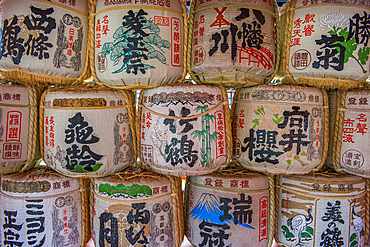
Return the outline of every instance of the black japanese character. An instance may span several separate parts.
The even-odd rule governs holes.
[[[205,246],[210,247],[221,247],[225,246],[224,240],[226,240],[229,238],[230,234],[226,234],[225,231],[231,228],[227,224],[223,224],[223,225],[207,222],[205,220],[201,220],[203,221],[199,224],[199,229],[201,230],[200,235],[203,239],[201,243],[198,245],[201,247]],[[213,232],[213,228],[217,228],[218,232]]]
[[[361,17],[357,12],[352,18],[348,19],[350,20],[349,34],[347,38],[347,42],[348,41],[353,37],[355,37],[355,40],[357,44],[363,44],[367,47],[370,35],[370,14],[368,14],[364,10],[364,15]],[[359,38],[360,34],[362,38],[360,42]]]
[[[286,146],[284,145],[289,145],[283,149],[285,151],[283,152],[291,151],[293,148],[293,144],[296,144],[296,154],[299,155],[301,151],[301,146],[306,146],[311,142],[302,140],[302,139],[307,138],[307,135],[302,133],[304,132],[300,129],[299,128],[296,135],[295,130],[296,129],[291,129],[289,134],[284,134],[281,136],[285,139],[280,141],[279,140],[279,145]],[[289,140],[284,140],[287,139]]]
[[[192,140],[187,140],[188,136],[187,135],[183,135],[179,141],[176,137],[172,138],[170,144],[166,145],[165,152],[167,156],[165,160],[168,162],[170,161],[172,166],[174,166],[180,163],[181,164],[186,163],[191,167],[193,167],[196,161],[198,160],[197,151],[192,150],[194,143]],[[181,144],[179,148],[178,149],[177,144]]]
[[[248,157],[251,162],[254,156],[256,156],[255,161],[259,163],[262,162],[266,162],[274,164],[278,163],[277,159],[272,157],[278,157],[284,153],[272,150],[277,148],[276,144],[276,140],[277,132],[275,131],[258,130],[250,129],[250,136],[245,138],[243,142],[247,146],[242,146],[241,149],[242,152],[246,152],[248,149]]]
[[[29,35],[29,36],[28,40],[24,43],[24,47],[26,48],[26,52],[25,50],[26,55],[30,55],[34,57],[39,57],[37,58],[41,60],[44,59],[48,59],[51,55],[47,52],[49,48],[51,48],[54,46],[50,43],[47,43],[48,37],[43,35],[42,33],[36,38],[32,36],[34,35]]]
[[[97,136],[92,135],[93,129],[92,127],[88,126],[88,122],[84,121],[84,118],[80,112],[79,111],[76,115],[68,120],[70,123],[68,126],[69,129],[66,129],[65,132],[66,136],[65,137],[65,142],[66,144],[70,144],[76,141],[77,143],[82,144],[91,144],[96,143],[98,142],[100,138],[96,137]]]
[[[128,213],[127,218],[127,222],[130,224],[136,224],[140,222],[142,224],[148,224],[150,219],[150,215],[149,210],[144,210],[146,203],[134,203],[131,205],[133,209]]]
[[[8,19],[5,19],[4,22],[2,36],[1,57],[7,57],[8,55],[12,56],[13,63],[17,65],[21,62],[21,59],[25,49],[23,46],[24,39],[22,38],[18,38],[18,34],[20,33],[21,29],[18,25],[18,18],[15,14],[10,24]]]
[[[344,219],[343,221],[340,209],[340,201],[336,201],[334,206],[331,202],[327,202],[327,205],[326,209],[327,211],[323,217],[322,215],[322,220],[325,221],[330,221],[328,225],[329,229],[332,225],[336,226],[336,222],[338,222],[342,224],[344,224]]]
[[[245,198],[245,194],[243,193],[241,194],[240,195],[240,200],[236,199],[238,198],[233,198],[233,205],[235,205],[237,206],[234,206],[234,210],[233,214],[234,218],[234,223],[237,224],[242,223],[246,223],[251,224],[252,222],[252,218],[253,210],[249,208],[251,208],[252,201],[252,197],[248,195],[247,199]],[[241,204],[243,205],[238,205]]]
[[[130,243],[130,244],[134,246],[136,243],[143,244],[147,244],[149,243],[148,239],[145,235],[144,229],[145,231],[145,226],[143,226],[140,230],[140,231],[135,234],[134,231],[134,227],[132,226],[131,225],[127,231],[125,228],[126,238]],[[142,238],[142,239],[139,238],[143,237]],[[145,246],[147,245],[142,245]]]
[[[228,205],[231,201],[232,203],[232,200],[228,198],[222,198],[224,197],[220,198],[220,202],[221,206],[219,208],[222,212],[223,210],[223,214],[219,216],[220,221],[222,222],[226,220],[229,220],[233,217],[228,213],[232,208]]]
[[[54,18],[50,17],[47,16],[50,15],[54,12],[53,8],[43,9],[37,8],[33,6],[30,7],[32,13],[38,16],[31,15],[31,19],[29,15],[26,16],[24,20],[24,24],[27,26],[28,30],[40,30],[44,31],[45,34],[49,34],[52,30],[56,28],[56,22]]]
[[[341,238],[341,232],[337,227],[332,230],[328,228],[322,233],[321,238],[322,242],[320,242],[320,246],[325,247],[340,247],[344,245],[343,238],[342,236]]]
[[[79,165],[83,167],[87,171],[92,171],[94,170],[92,166],[96,164],[96,161],[100,161],[103,156],[95,153],[91,151],[89,146],[87,145],[82,145],[81,149],[75,144],[74,143],[71,147],[66,150],[67,152],[66,158],[67,162],[66,168],[72,170],[74,169],[76,165]]]
[[[344,67],[344,63],[345,55],[346,48],[336,41],[344,42],[344,37],[336,34],[331,34],[331,38],[325,35],[321,35],[321,40],[315,40],[316,44],[319,45],[325,44],[321,49],[325,49],[324,52],[320,51],[317,51],[316,54],[319,61],[313,61],[312,67],[318,69],[322,66],[326,71],[329,67],[329,66],[338,71],[342,71]],[[339,48],[339,53],[338,51]]]
[[[285,128],[289,121],[289,126],[290,128],[295,127],[297,127],[301,129],[303,127],[305,132],[308,128],[308,119],[309,113],[306,109],[306,111],[299,111],[300,109],[300,107],[296,106],[294,106],[292,107],[293,111],[284,111],[283,113],[284,117],[284,121],[282,123],[278,124],[278,128]],[[294,116],[301,116],[299,117],[292,117]],[[302,118],[303,116],[303,120]]]
[[[100,224],[99,235],[99,246],[104,247],[105,247],[105,242],[106,242],[112,246],[118,246],[118,221],[116,217],[114,217],[112,213],[108,212],[103,212],[99,217]]]

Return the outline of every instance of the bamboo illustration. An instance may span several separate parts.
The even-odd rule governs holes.
[[[218,132],[217,134],[216,130],[213,134],[210,134],[210,121],[214,123],[215,116],[208,114],[204,114],[202,117],[202,131],[196,130],[191,133],[191,135],[194,135],[194,138],[199,138],[199,141],[202,137],[202,147],[200,151],[201,151],[201,161],[202,167],[207,166],[205,167],[209,167],[209,165],[212,161],[211,160],[211,145],[210,145],[212,141],[216,141]],[[200,111],[199,110],[203,113],[209,110],[207,106],[199,106],[196,108],[196,112]]]

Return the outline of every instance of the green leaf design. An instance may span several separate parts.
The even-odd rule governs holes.
[[[351,242],[357,238],[357,234],[355,233],[353,233],[350,237],[350,242]]]
[[[313,228],[309,226],[307,226],[306,229],[306,231],[312,235],[314,234]]]
[[[288,238],[286,239],[291,238],[295,238],[294,234],[292,234],[289,230],[287,226],[283,225],[281,226],[283,227],[281,227],[285,233],[285,238]]]
[[[254,124],[252,128],[253,130],[258,124],[259,126],[259,119],[256,119],[252,120],[252,124],[253,122]]]
[[[308,239],[312,237],[311,234],[310,234],[307,232],[302,232],[301,236],[303,237],[301,238],[307,238]]]
[[[287,162],[290,166],[292,161],[290,159],[289,158],[287,161]]]
[[[355,247],[356,245],[357,247],[358,241],[354,240],[356,241],[351,242],[350,247]]]
[[[94,172],[98,171],[103,164],[94,164],[96,165],[92,165],[93,171],[89,171],[85,170],[85,168],[83,166],[79,165],[75,165],[74,169],[72,170],[70,169],[66,169],[72,172],[79,173],[87,173]]]
[[[304,150],[301,154],[300,152],[300,155],[305,156],[307,155],[307,152],[306,154]]]
[[[294,159],[296,159],[296,160],[300,158],[297,154],[296,156],[295,154]]]
[[[370,47],[364,47],[359,49],[358,54],[359,60],[362,65],[366,65],[367,62],[369,58],[370,51]]]

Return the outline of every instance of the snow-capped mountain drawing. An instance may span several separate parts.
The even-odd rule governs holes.
[[[203,193],[199,199],[194,209],[190,212],[190,216],[200,221],[204,220],[204,221],[217,224],[234,224],[234,217],[233,217],[229,220],[224,220],[223,222],[218,218],[224,213],[219,209],[220,207],[220,203],[216,197],[212,194],[207,193]],[[238,222],[240,223],[237,224],[247,228],[254,229],[256,229],[255,228],[247,224]]]

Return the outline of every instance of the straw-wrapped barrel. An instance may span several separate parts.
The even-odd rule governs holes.
[[[92,176],[106,175],[120,170],[136,161],[136,147],[133,110],[130,93],[123,91],[118,91],[101,88],[64,88],[46,90],[43,94],[40,105],[40,128],[42,148],[41,152],[47,165],[64,174],[80,176],[87,175]]]
[[[307,175],[299,176],[295,175],[287,176],[281,176],[278,186],[279,190],[279,202],[277,218],[278,223],[277,230],[277,239],[286,246],[304,246],[308,247],[325,246],[329,246],[333,244],[337,246],[357,246],[361,247],[365,246],[368,230],[369,221],[367,217],[369,212],[366,196],[365,181],[363,178],[351,175],[341,175],[335,174],[323,173],[321,174]]]
[[[274,229],[274,224],[270,225],[270,210],[269,189],[273,192],[274,183],[272,178],[255,172],[249,172],[243,168],[229,166],[212,174],[200,176],[192,176],[187,179],[185,199],[186,205],[186,222],[185,233],[190,242],[195,246],[210,246],[218,240],[218,246],[231,246],[240,247],[249,246],[264,247],[271,246]]]
[[[90,35],[96,35],[91,39],[96,41],[91,49],[95,50],[95,54],[92,59],[94,62],[93,72],[101,82],[109,86],[123,87],[125,88],[154,86],[172,83],[185,77],[185,65],[184,46],[186,45],[187,29],[187,13],[185,3],[181,0],[130,1],[132,0],[113,1],[95,0],[96,5],[94,30],[90,30]]]
[[[96,246],[115,246],[124,247],[128,246],[169,247],[180,247],[184,236],[181,178],[169,177],[146,171],[129,171],[126,169],[124,173],[119,173],[114,175],[101,178],[95,178],[93,181],[94,190],[92,190],[93,206],[92,223],[93,236]]]
[[[55,172],[50,169],[40,168],[30,171],[6,175],[1,178],[1,184],[0,225],[1,223],[0,233],[2,237],[0,245],[5,246],[63,246],[76,247],[85,246],[90,237],[88,204],[89,196],[88,188],[89,184],[88,180],[66,177]]]
[[[0,57],[0,67],[3,75],[10,80],[31,84],[47,83],[48,84],[67,84],[71,83],[78,78],[83,78],[86,74],[88,70],[87,50],[89,1],[83,0],[76,1],[16,0],[10,0],[8,1],[2,1],[0,6],[2,19],[1,25],[2,31],[2,43]]]
[[[231,127],[227,95],[226,89],[217,86],[195,85],[177,85],[175,86],[165,86],[144,90],[142,92],[139,99],[139,114],[140,118],[137,122],[137,129],[140,134],[140,145],[140,157],[143,162],[151,167],[156,172],[178,176],[200,175],[210,173],[216,170],[221,166],[227,164],[231,157]]]
[[[275,53],[276,49],[279,53],[279,40],[276,40],[275,26],[278,22],[278,10],[275,0],[248,1],[232,0],[228,1],[210,0],[194,0],[192,3],[189,16],[189,28],[187,68],[191,76],[196,82],[204,84],[213,84],[234,86],[241,85],[254,85],[264,83],[265,79],[273,77],[276,65],[276,60],[279,61]]]
[[[370,139],[370,135],[368,130],[370,121],[369,119],[370,107],[368,103],[370,99],[370,89],[363,89],[361,90],[354,90],[346,92],[340,91],[337,92],[337,97],[338,105],[335,122],[335,137],[333,143],[333,162],[335,169],[339,172],[345,172],[364,177],[370,178],[370,155],[369,151]]]
[[[327,89],[332,88],[346,89],[358,87],[363,84],[370,74],[370,61],[369,56],[370,52],[369,33],[369,28],[367,22],[370,11],[370,1],[344,0],[328,1],[330,0],[290,0],[281,10],[282,44],[280,71],[286,77],[283,81],[288,83],[314,86]]]
[[[233,133],[234,151],[233,156],[240,164],[249,169],[277,174],[302,174],[307,173],[322,166],[326,158],[328,139],[328,101],[326,92],[315,88],[285,85],[260,85],[252,88],[241,88],[238,92],[233,103]]]
[[[35,165],[35,159],[40,158],[39,148],[38,131],[38,90],[31,86],[27,87],[3,84],[4,85],[0,85],[0,174],[13,173],[21,170],[25,171],[31,168]]]

